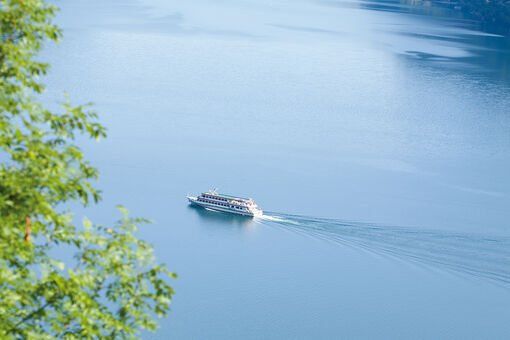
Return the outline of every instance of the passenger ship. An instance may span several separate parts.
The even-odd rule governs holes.
[[[186,196],[190,203],[209,209],[219,211],[232,213],[247,216],[262,216],[263,212],[254,202],[251,198],[244,198],[216,193],[215,189],[204,193],[197,197]]]

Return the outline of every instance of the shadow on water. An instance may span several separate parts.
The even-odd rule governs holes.
[[[410,62],[427,63],[432,66],[446,69],[446,70],[459,68],[473,76],[483,76],[510,85],[510,38],[504,37],[462,34],[446,37],[438,35],[413,33],[409,32],[395,32],[395,34],[423,40],[435,41],[439,45],[446,43],[465,51],[466,56],[454,56],[437,53],[430,53],[417,50],[406,50],[400,54]]]
[[[260,223],[282,227],[297,233],[345,245],[360,250],[398,258],[411,262],[420,263],[471,276],[488,280],[506,288],[510,288],[510,238],[501,236],[460,233],[432,230],[414,229],[391,226],[384,226],[355,222],[273,213],[269,213],[257,222]]]
[[[407,61],[418,66],[431,66],[446,70],[453,70],[457,68],[475,77],[483,76],[510,85],[510,37],[481,32],[477,22],[465,17],[462,12],[453,8],[455,6],[445,6],[446,3],[410,0],[377,0],[356,2],[341,0],[321,0],[317,2],[326,6],[344,8],[359,8],[364,10],[388,13],[414,17],[412,21],[400,21],[396,18],[382,18],[376,25],[379,32],[384,31],[387,35],[380,38],[389,46],[396,46],[395,53],[403,57]]]
[[[215,222],[219,224],[225,224],[244,228],[248,228],[254,225],[254,219],[251,217],[239,215],[235,215],[230,213],[226,213],[218,211],[209,210],[195,205],[188,205],[188,209],[195,211],[199,218],[204,222],[210,223],[211,222]]]

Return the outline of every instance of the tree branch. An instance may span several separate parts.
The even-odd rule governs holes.
[[[7,331],[6,334],[9,334],[15,331],[19,326],[35,316],[36,315],[40,313],[50,305],[54,303],[58,298],[60,294],[56,294],[50,298],[47,302],[47,303],[42,306],[28,315],[26,316],[20,321],[12,328]]]

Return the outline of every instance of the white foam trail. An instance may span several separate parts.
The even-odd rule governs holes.
[[[301,225],[299,222],[281,217],[278,216],[268,215],[265,214],[259,217],[259,218],[263,220],[276,222],[281,223],[291,224],[296,225]]]
[[[290,222],[292,221],[288,220],[278,217],[269,215],[263,215],[258,217],[261,219],[270,221],[281,222]]]
[[[282,214],[269,213],[260,217],[263,224],[278,226],[310,236],[355,247],[376,253],[389,255],[412,261],[416,261],[441,268],[448,269],[497,282],[507,287],[510,285],[510,238],[505,236],[472,234],[377,225],[355,222]]]

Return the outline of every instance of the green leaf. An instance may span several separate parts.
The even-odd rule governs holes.
[[[57,8],[42,0],[0,0],[0,281],[0,339],[55,339],[133,338],[141,328],[156,330],[155,315],[166,316],[174,292],[166,280],[178,277],[156,263],[151,245],[136,238],[135,234],[139,224],[147,223],[147,219],[131,219],[126,208],[118,206],[123,219],[118,224],[103,227],[83,218],[83,227],[74,226],[72,212],[63,209],[78,203],[84,205],[101,200],[101,191],[93,187],[99,173],[85,158],[75,139],[78,134],[97,141],[106,137],[106,129],[97,121],[98,115],[89,104],[73,106],[68,95],[64,93],[64,101],[58,110],[48,110],[41,103],[40,93],[45,89],[40,79],[48,72],[49,64],[39,61],[38,54],[47,42],[56,42],[63,34],[52,22]],[[71,254],[65,259],[54,258],[57,253]]]

